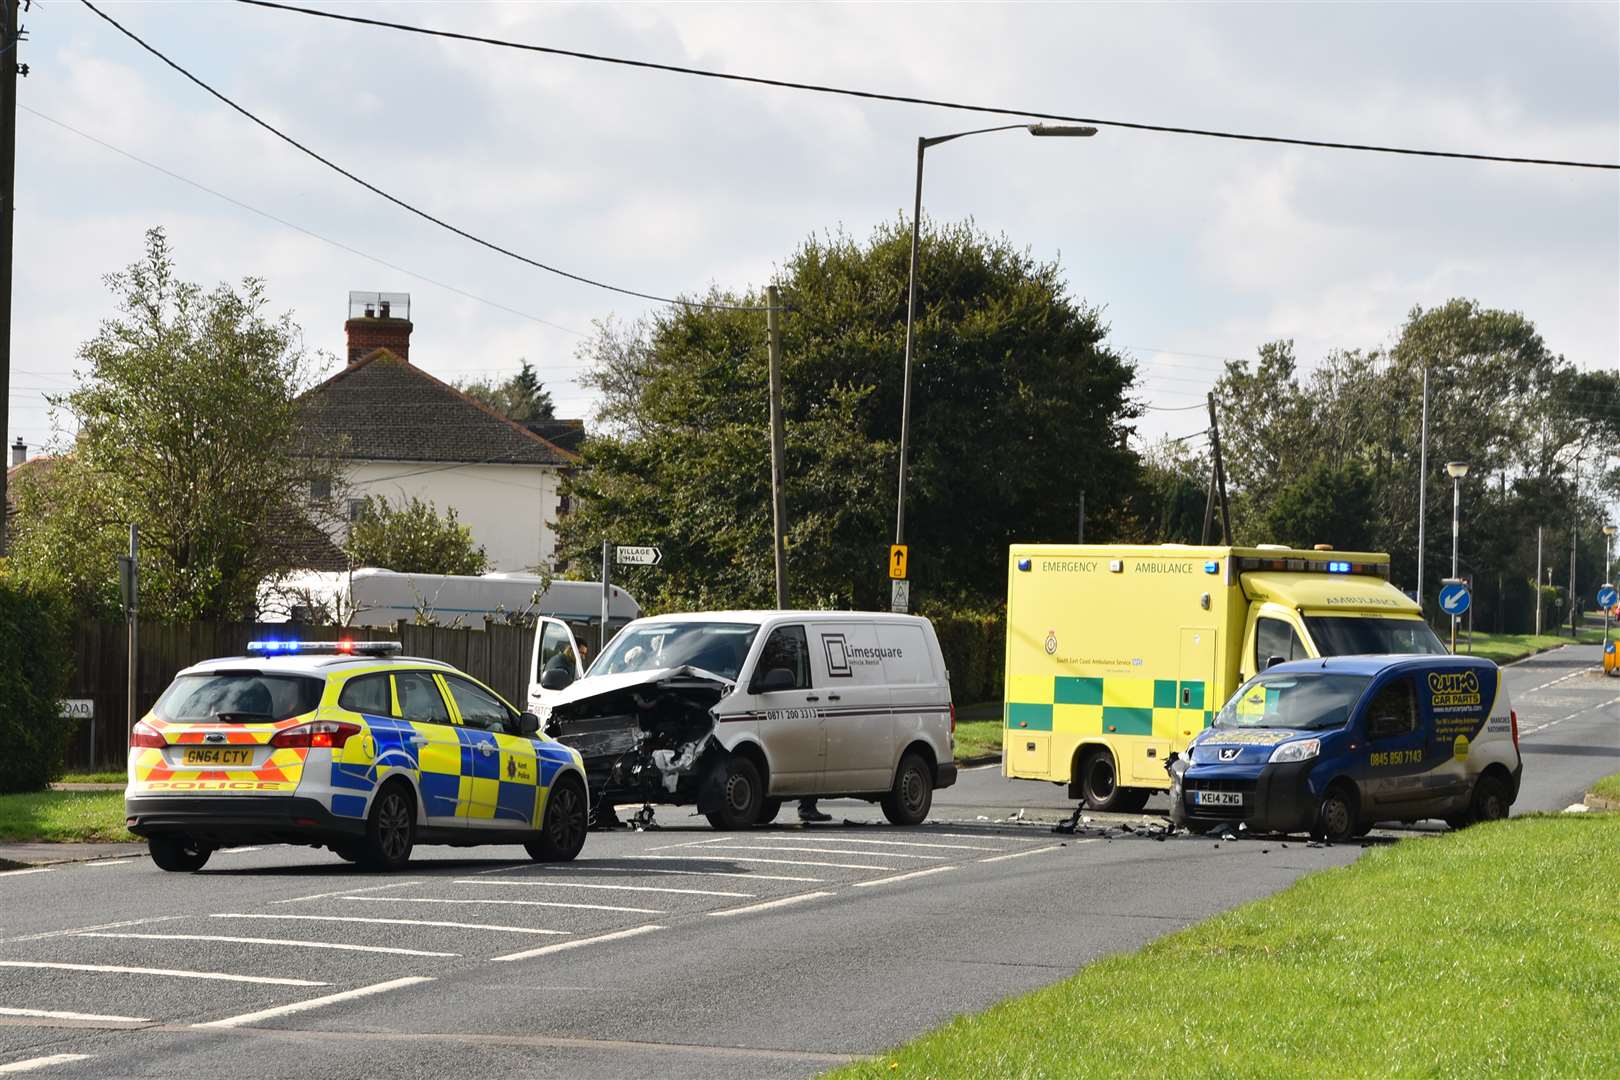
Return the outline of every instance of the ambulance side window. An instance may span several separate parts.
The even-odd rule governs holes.
[[[1370,739],[1382,739],[1411,734],[1416,728],[1415,698],[1410,680],[1404,678],[1391,683],[1379,692],[1368,707],[1367,716],[1367,734]]]
[[[408,721],[450,724],[450,716],[447,707],[431,674],[427,672],[399,672],[394,675],[395,685],[399,700],[402,718]]]
[[[1256,621],[1256,672],[1264,672],[1271,657],[1280,657],[1289,660],[1308,658],[1308,654],[1299,637],[1291,625],[1280,619],[1261,617]]]
[[[387,674],[373,674],[352,679],[347,682],[339,697],[338,706],[343,709],[364,714],[387,717],[392,715],[391,698]]]

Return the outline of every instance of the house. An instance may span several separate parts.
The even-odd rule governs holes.
[[[433,504],[440,512],[453,508],[497,571],[552,570],[557,558],[556,530],[562,477],[578,460],[577,454],[487,408],[411,361],[409,294],[351,293],[347,331],[347,367],[303,396],[305,430],[326,446],[336,447],[347,472],[347,491],[311,490],[312,499],[345,498],[350,521],[362,510],[369,495],[395,502],[414,497]]]
[[[27,443],[19,435],[10,448],[10,463],[6,471],[6,480],[4,514],[5,520],[4,543],[0,545],[0,557],[7,554],[13,536],[18,505],[18,482],[26,476],[40,481],[48,477],[55,464],[55,457],[48,455],[41,455],[29,460]]]

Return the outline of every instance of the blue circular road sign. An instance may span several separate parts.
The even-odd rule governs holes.
[[[1452,616],[1460,616],[1466,613],[1470,607],[1471,595],[1467,583],[1453,581],[1443,585],[1439,594],[1439,603],[1443,612]]]
[[[1605,585],[1598,591],[1597,598],[1599,607],[1603,609],[1612,608],[1620,597],[1615,587],[1611,585]]]

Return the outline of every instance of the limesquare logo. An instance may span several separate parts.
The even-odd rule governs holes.
[[[844,634],[822,634],[821,638],[826,656],[828,670],[830,677],[850,678],[853,674],[850,661],[847,639]]]

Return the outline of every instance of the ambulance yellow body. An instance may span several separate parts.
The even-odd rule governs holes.
[[[1394,653],[1445,654],[1444,646],[1421,618],[1417,604],[1389,582],[1389,556],[1382,554],[1236,547],[1068,545],[1013,545],[1009,552],[1003,775],[1065,784],[1092,809],[1139,811],[1153,792],[1170,787],[1165,762],[1206,726],[1236,687],[1274,662],[1321,656]]]

